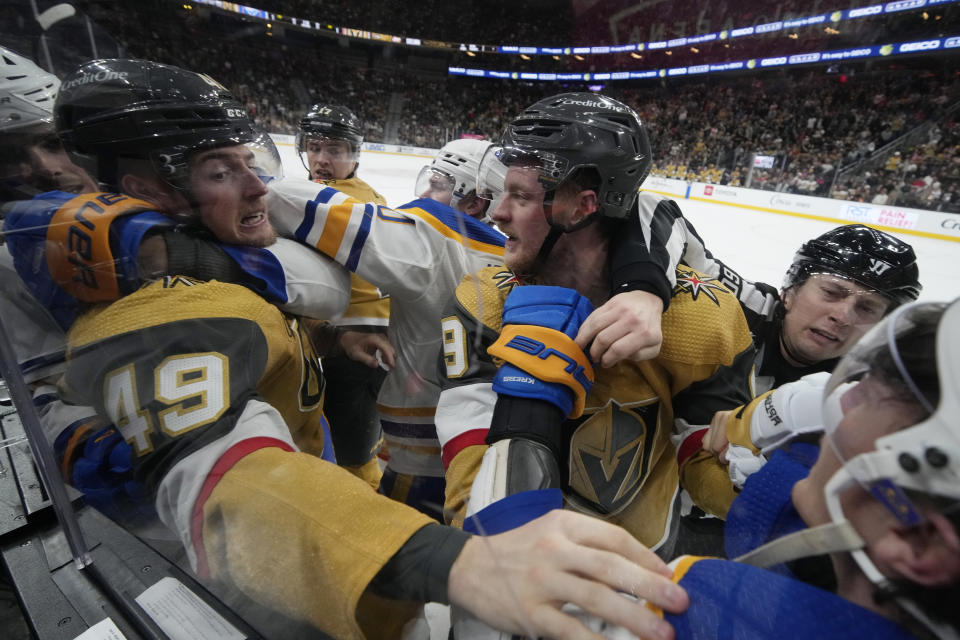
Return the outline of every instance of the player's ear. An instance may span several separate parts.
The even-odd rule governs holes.
[[[157,182],[153,180],[131,173],[126,173],[120,180],[121,191],[125,194],[145,200],[149,202],[156,202],[161,199],[166,195]]]
[[[591,215],[598,210],[598,199],[596,191],[587,189],[577,193],[574,199],[576,205],[570,221],[571,224],[577,224]]]
[[[781,295],[781,299],[783,303],[785,311],[790,311],[793,305],[793,303],[796,293],[797,285],[794,285],[782,290]]]
[[[134,173],[127,173],[121,177],[120,182],[121,192],[128,195],[147,201],[156,207],[159,212],[185,220],[191,217],[192,213],[186,200],[171,187],[164,182],[156,178],[138,175]]]
[[[485,201],[480,199],[472,195],[466,197],[461,200],[461,209],[464,214],[476,218],[483,217]]]

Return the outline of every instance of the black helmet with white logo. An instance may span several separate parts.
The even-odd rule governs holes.
[[[850,224],[833,229],[803,244],[795,255],[794,259],[786,274],[783,287],[787,288],[802,284],[812,275],[818,273],[835,274],[853,281],[890,299],[892,303],[889,309],[917,298],[922,288],[919,282],[916,256],[912,246],[886,233],[860,224]]]
[[[54,108],[55,126],[65,148],[77,163],[110,188],[118,188],[118,163],[124,158],[147,159],[158,175],[177,188],[185,188],[189,157],[194,152],[223,146],[256,143],[276,154],[277,166],[269,168],[275,175],[279,172],[279,155],[269,138],[257,130],[243,107],[226,88],[208,76],[172,66],[144,60],[128,59],[105,59],[86,62],[64,79]]]

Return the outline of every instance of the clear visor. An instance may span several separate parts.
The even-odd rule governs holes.
[[[8,95],[0,99],[0,133],[15,132],[22,133],[41,132],[52,125],[53,117],[49,110],[17,95]]]
[[[282,161],[278,150],[273,140],[267,133],[262,132],[253,140],[245,145],[254,155],[254,171],[265,185],[272,182],[281,180],[284,176]]]
[[[480,164],[477,183],[477,197],[493,201],[501,199],[506,191],[520,191],[528,194],[551,192],[565,179],[568,172],[568,161],[554,154],[539,150],[493,145],[485,152]]]
[[[349,165],[359,162],[360,149],[349,141],[341,138],[336,138],[314,134],[309,135],[297,134],[296,145],[302,164],[313,175],[317,164],[324,163],[342,163]]]
[[[252,136],[239,136],[235,138],[218,137],[200,141],[189,146],[181,146],[152,152],[149,157],[154,168],[158,174],[174,187],[185,191],[189,190],[191,168],[196,165],[198,159],[232,151],[239,147],[245,147],[247,153],[243,153],[243,163],[258,176],[265,185],[283,178],[283,169],[280,155],[272,139],[266,132],[257,132]]]
[[[421,169],[416,182],[415,189],[415,195],[419,198],[423,198],[432,199],[447,205],[451,204],[455,182],[453,176],[431,165],[427,165]]]
[[[857,325],[874,325],[882,319],[890,305],[890,300],[878,292],[852,280],[831,272],[812,271],[804,284],[819,301],[834,306],[842,306],[850,324]]]
[[[899,433],[939,419],[922,381],[916,379],[907,363],[919,355],[904,352],[901,344],[910,344],[909,338],[931,332],[945,305],[925,303],[901,307],[873,328],[840,360],[824,390],[822,414],[827,443],[844,466],[846,472],[862,487],[881,502],[905,525],[913,525],[921,521],[918,511],[904,492],[905,488],[926,490],[917,473],[926,462],[902,446],[912,436],[900,437]]]

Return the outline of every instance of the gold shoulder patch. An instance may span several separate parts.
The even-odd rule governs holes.
[[[667,360],[701,365],[730,364],[735,356],[749,346],[752,340],[747,323],[737,298],[718,280],[686,266],[678,266],[676,272],[677,280],[670,306],[663,316],[662,322],[663,342],[660,357]]]
[[[456,290],[457,301],[472,315],[495,332],[499,332],[501,327],[503,306],[506,299],[513,287],[519,284],[515,275],[503,266],[485,267],[479,271],[464,277]]]

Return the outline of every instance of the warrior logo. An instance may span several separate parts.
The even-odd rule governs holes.
[[[713,302],[719,306],[719,301],[713,291],[726,292],[716,279],[707,276],[693,271],[684,271],[678,268],[677,273],[677,283],[674,293],[678,294],[682,292],[687,292],[692,296],[693,300],[697,300],[698,296],[702,294]]]
[[[871,258],[870,260],[870,264],[868,268],[870,272],[876,275],[880,276],[882,275],[891,268],[891,265],[887,263],[880,260]]]

